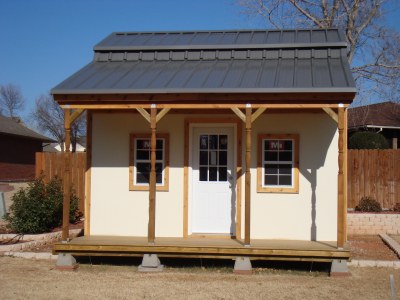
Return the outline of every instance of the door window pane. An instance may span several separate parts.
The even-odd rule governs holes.
[[[227,151],[219,151],[219,165],[226,166],[227,164]]]
[[[227,135],[220,135],[219,138],[219,149],[227,149],[228,139]]]
[[[210,151],[210,157],[209,164],[213,166],[217,165],[217,151]]]
[[[218,179],[218,175],[217,170],[219,170],[215,167],[210,167],[209,170],[209,181],[217,181]]]
[[[208,163],[208,151],[200,151],[200,155],[199,164],[202,165],[207,165]]]
[[[213,134],[207,135],[203,134],[205,135],[200,135],[199,156],[199,181],[227,181],[228,148],[227,150],[228,143],[228,135],[219,135]]]
[[[218,149],[218,135],[210,135],[209,138],[209,149]]]
[[[208,135],[200,135],[200,149],[206,149],[207,151],[208,147]]]
[[[208,167],[200,167],[199,170],[199,181],[208,181]]]
[[[219,181],[227,181],[227,168],[225,167],[219,167]]]

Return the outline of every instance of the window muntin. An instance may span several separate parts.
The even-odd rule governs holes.
[[[130,141],[130,165],[129,180],[130,190],[149,190],[149,187],[151,164],[150,160],[151,156],[151,143],[150,134],[131,134]],[[156,147],[156,190],[168,190],[169,157],[169,134],[157,134]]]
[[[134,142],[135,142],[135,163],[134,167],[136,172],[135,171],[134,176],[135,184],[141,184],[148,185],[150,181],[150,176],[151,164],[150,159],[151,155],[150,138],[136,138]],[[156,183],[162,186],[163,182],[164,158],[164,148],[165,140],[163,139],[157,138],[156,145]]]
[[[261,134],[258,138],[258,167],[257,171],[258,175],[257,190],[259,192],[277,192],[298,193],[298,148],[299,146],[298,141],[299,139],[297,134],[285,134],[275,135]]]
[[[293,187],[293,144],[294,140],[270,139],[263,139],[263,161],[262,165],[263,169],[263,186],[268,187],[277,187],[281,186],[286,187]]]
[[[228,151],[227,147],[228,143],[228,136],[225,134],[201,134],[199,137],[199,181],[226,182],[228,178],[227,173],[227,163]]]

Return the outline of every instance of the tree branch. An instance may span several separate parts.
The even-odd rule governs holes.
[[[298,10],[307,18],[313,22],[314,24],[320,28],[324,28],[325,26],[316,18],[306,10],[301,7],[297,2],[296,0],[289,0],[292,5]]]

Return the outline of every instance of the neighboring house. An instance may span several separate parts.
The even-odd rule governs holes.
[[[54,141],[28,128],[17,118],[11,118],[0,115],[0,181],[23,181],[35,179],[35,152],[42,152],[42,144],[48,142],[52,142]]]
[[[348,109],[348,131],[350,135],[356,131],[369,131],[378,132],[385,136],[391,146],[395,149],[400,149],[400,103],[384,102],[369,105],[356,107]]]
[[[77,255],[137,255],[149,253],[168,256],[229,258],[239,256],[260,259],[331,261],[335,259],[348,259],[349,253],[343,249],[346,238],[345,141],[345,110],[354,98],[356,90],[346,57],[346,43],[344,35],[336,29],[328,30],[236,31],[113,33],[94,47],[94,60],[52,90],[53,97],[64,109],[71,122],[84,110],[88,112],[87,181],[85,236],[55,245],[55,253],[73,253]]]
[[[43,147],[43,151],[46,152],[61,152],[62,150],[62,149],[59,143],[49,143]],[[78,137],[77,140],[75,152],[85,152],[86,150],[86,137]],[[70,146],[70,151],[72,151],[72,143]],[[64,145],[64,150],[65,148],[65,143],[63,143]]]

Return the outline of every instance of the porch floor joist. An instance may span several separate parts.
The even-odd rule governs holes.
[[[272,260],[295,261],[314,261],[329,262],[335,259],[349,260],[349,250],[336,249],[336,242],[308,241],[282,240],[252,240],[251,247],[245,247],[243,242],[239,240],[233,239],[211,238],[213,239],[195,238],[156,238],[154,245],[148,244],[147,237],[126,237],[104,236],[86,236],[76,238],[67,243],[55,243],[53,250],[53,254],[65,253],[69,253],[76,256],[141,256],[146,253],[152,253],[157,254],[161,257],[202,258],[230,259],[240,256],[246,256],[253,260]]]

